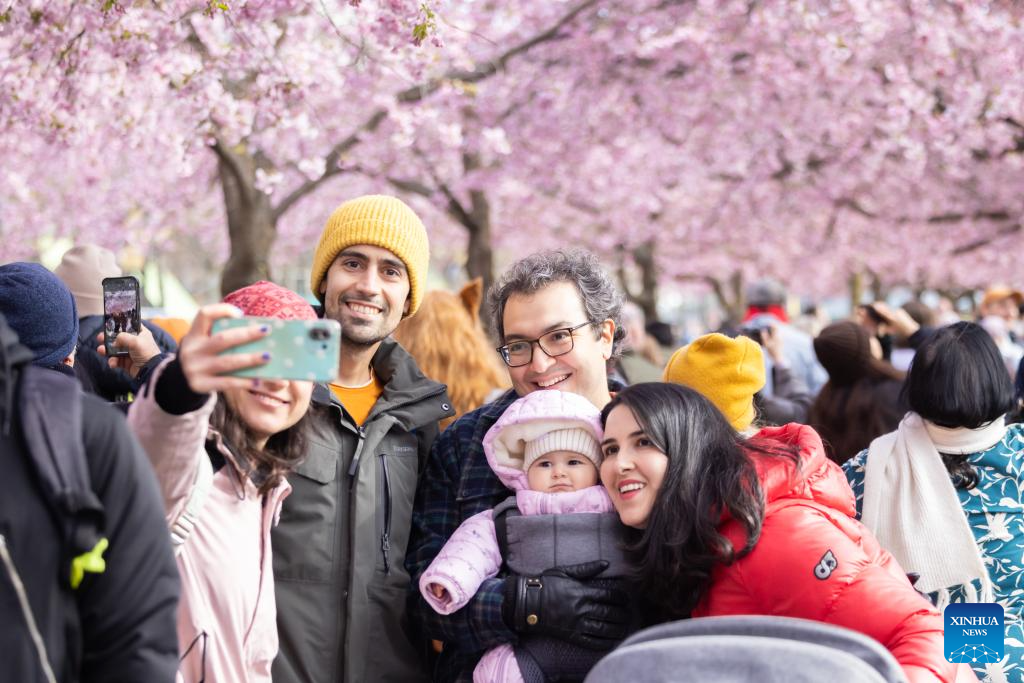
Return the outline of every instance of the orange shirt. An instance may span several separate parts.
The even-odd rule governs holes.
[[[332,392],[342,404],[358,425],[362,425],[369,415],[373,407],[383,392],[384,386],[374,374],[371,382],[364,386],[355,388],[351,388],[332,383],[328,384]]]

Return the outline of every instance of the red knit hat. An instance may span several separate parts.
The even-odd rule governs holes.
[[[238,307],[247,316],[275,318],[289,320],[316,320],[317,316],[314,310],[306,300],[292,291],[267,281],[260,281],[230,293],[224,298],[224,302]]]

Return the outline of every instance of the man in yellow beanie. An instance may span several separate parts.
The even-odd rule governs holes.
[[[371,194],[345,202],[330,215],[314,254],[310,286],[322,304],[322,315],[342,324],[342,342],[338,375],[331,383],[315,386],[310,414],[310,437],[305,461],[288,478],[293,487],[272,537],[280,645],[272,674],[277,683],[384,681],[424,681],[428,678],[407,628],[406,595],[410,580],[404,564],[418,473],[438,432],[438,420],[453,414],[445,386],[425,377],[409,354],[390,336],[403,317],[414,314],[422,298],[429,261],[427,229],[411,208],[395,197]]]

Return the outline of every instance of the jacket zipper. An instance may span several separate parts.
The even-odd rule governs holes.
[[[381,459],[383,476],[384,492],[384,526],[381,537],[381,549],[383,557],[385,575],[390,574],[390,560],[389,556],[390,546],[391,510],[391,493],[390,480],[387,459],[387,454],[381,453]]]
[[[349,480],[349,490],[352,490],[355,482],[362,450],[365,443],[366,433],[363,427],[359,426],[357,430],[357,444],[349,467],[347,472]]]

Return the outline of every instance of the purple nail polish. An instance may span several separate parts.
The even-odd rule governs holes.
[[[263,360],[268,361],[272,358],[270,352],[263,352],[262,357]]]
[[[270,329],[268,325],[261,325],[259,329],[260,332],[265,334],[269,332]]]

